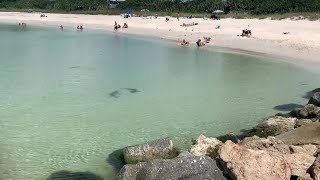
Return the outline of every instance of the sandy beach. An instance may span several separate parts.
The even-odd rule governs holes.
[[[56,26],[58,29],[60,25],[74,28],[78,25],[83,25],[85,30],[96,29],[109,31],[113,31],[114,20],[120,24],[127,23],[130,27],[127,29],[119,29],[118,34],[130,34],[148,36],[176,41],[177,43],[183,39],[190,41],[192,47],[197,39],[203,39],[204,36],[212,38],[212,42],[203,48],[214,48],[218,49],[225,48],[238,52],[247,51],[253,54],[270,56],[292,63],[319,69],[320,65],[320,25],[319,21],[300,20],[296,21],[292,20],[277,20],[265,19],[261,20],[255,19],[232,19],[208,20],[197,18],[189,19],[181,17],[179,22],[176,18],[171,17],[167,23],[164,17],[153,18],[133,17],[125,19],[121,16],[92,15],[58,14],[46,14],[48,17],[40,17],[40,13],[0,12],[0,23],[15,23],[24,22],[29,25],[35,25]],[[237,36],[241,34],[242,30],[249,27],[252,31],[252,38]],[[182,27],[181,24],[186,23],[191,23],[193,22],[199,23],[198,25],[189,27]],[[283,34],[283,32],[291,32],[288,34]],[[217,25],[222,28],[216,29]]]

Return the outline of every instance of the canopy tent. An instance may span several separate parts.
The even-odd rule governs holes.
[[[133,14],[133,10],[129,9],[128,9],[123,13],[128,14]]]

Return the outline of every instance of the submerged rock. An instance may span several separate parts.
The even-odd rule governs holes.
[[[196,156],[205,156],[216,157],[217,155],[218,149],[222,143],[222,142],[215,138],[210,138],[205,136],[201,134],[195,141],[195,144],[191,146],[190,153]]]
[[[312,97],[310,99],[308,103],[308,104],[312,104],[316,106],[320,107],[320,92],[315,92],[317,93],[314,93]]]
[[[133,164],[139,162],[143,162],[148,160],[157,159],[169,159],[173,158],[177,156],[177,151],[173,144],[171,140],[167,138],[163,139],[161,139],[153,141],[148,143],[135,146],[129,147],[124,148],[123,153],[126,164]]]
[[[283,179],[290,179],[291,175],[291,171],[290,166],[281,154],[268,151],[260,150],[256,150],[248,149],[240,145],[234,143],[228,140],[226,143],[222,145],[219,151],[219,156],[223,165],[224,169],[228,172],[232,179],[243,180],[253,180],[260,179],[258,180]]]
[[[216,161],[208,157],[202,156],[194,156],[188,153],[182,153],[177,157],[173,159],[158,159],[149,161],[140,165],[142,166],[140,167],[136,165],[127,165],[122,168],[126,170],[121,170],[120,180],[125,180],[226,180],[227,178],[223,176],[223,171],[220,170],[218,166]],[[131,177],[126,179],[122,177]],[[136,168],[140,168],[139,170]]]

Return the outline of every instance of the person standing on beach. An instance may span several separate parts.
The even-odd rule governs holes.
[[[177,19],[179,22],[180,15],[179,11],[177,14]]]

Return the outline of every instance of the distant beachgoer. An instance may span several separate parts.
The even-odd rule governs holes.
[[[116,21],[115,20],[114,29],[116,32],[118,29],[118,25]]]
[[[179,11],[177,14],[177,19],[179,22],[180,15]]]
[[[83,31],[83,27],[84,26],[80,25],[80,31]]]
[[[168,22],[169,20],[169,18],[167,16],[165,21]]]
[[[62,32],[64,28],[63,25],[60,25],[60,29]]]
[[[204,37],[205,43],[210,43],[211,39],[210,37]]]
[[[181,46],[188,46],[189,44],[189,42],[184,39],[183,40],[181,43]]]
[[[22,28],[26,28],[27,24],[25,23],[21,23]]]
[[[198,47],[205,46],[205,43],[201,42],[201,39],[198,39],[198,41],[196,41],[196,43]]]
[[[123,28],[128,28],[128,24],[126,23],[124,23]]]
[[[21,26],[21,23],[19,23],[19,26]]]
[[[155,14],[155,19],[159,18],[158,17],[158,14]]]

